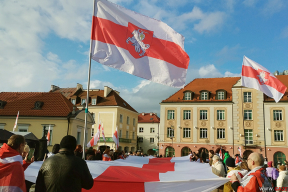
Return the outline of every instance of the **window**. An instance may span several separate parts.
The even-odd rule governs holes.
[[[154,133],[155,132],[155,128],[150,128],[150,133]]]
[[[207,138],[207,128],[200,128],[200,138],[202,139]]]
[[[191,129],[189,128],[183,128],[183,138],[190,138],[191,137],[190,132],[191,134]]]
[[[168,114],[167,118],[168,120],[173,119],[174,119],[174,110],[168,110],[167,114]]]
[[[200,120],[207,120],[207,110],[200,110]]]
[[[191,100],[191,92],[185,92],[184,95],[184,100]]]
[[[201,92],[201,100],[208,100],[208,92]]]
[[[154,138],[150,138],[150,143],[154,143]]]
[[[144,132],[144,128],[142,127],[140,127],[139,130],[140,133],[143,133]]]
[[[217,110],[217,120],[225,120],[225,110]]]
[[[119,130],[119,138],[122,138],[122,130]]]
[[[135,132],[132,132],[132,139],[135,139]]]
[[[120,114],[120,123],[123,123],[123,116],[124,115]]]
[[[143,143],[143,137],[138,137],[138,143]],[[141,147],[140,146],[140,148],[141,148]]]
[[[130,120],[130,119],[127,115],[127,123],[129,126]]]
[[[282,110],[273,110],[273,117],[274,121],[281,121],[282,119]]]
[[[253,144],[253,130],[251,129],[246,129],[244,130],[245,140],[246,144]]]
[[[80,145],[81,145],[81,129],[77,129],[77,144]]]
[[[244,102],[252,102],[252,93],[250,92],[244,92]]]
[[[91,131],[91,137],[95,136],[94,135],[94,128],[92,128]]]
[[[133,126],[137,125],[136,124],[136,121],[134,117],[133,119]]]
[[[28,129],[29,125],[18,125],[18,131],[21,132],[28,132]]]
[[[82,106],[85,102],[86,104],[86,99],[82,99],[81,102]]]
[[[252,120],[252,110],[244,110],[244,120]]]
[[[52,145],[53,135],[53,126],[50,126],[50,139],[48,143],[48,145]],[[49,129],[49,125],[45,125],[44,128],[45,126],[45,130],[44,134],[46,139],[47,139],[47,134]],[[22,132],[24,131],[19,131]],[[25,130],[24,132],[26,132]]]
[[[174,137],[174,129],[173,129],[170,127],[168,127],[167,130],[167,137],[170,137],[168,138],[173,137]]]
[[[92,98],[92,105],[96,105],[96,98]]]
[[[186,120],[190,120],[191,118],[191,110],[183,110],[183,119]]]
[[[217,139],[225,139],[225,129],[224,128],[221,128],[217,129]]]
[[[72,104],[75,105],[76,103],[76,99],[71,99]]]
[[[126,131],[126,139],[130,138],[129,137],[129,131]]]
[[[217,99],[220,100],[224,100],[225,98],[225,96],[224,91],[219,91],[217,94]]]
[[[274,130],[274,140],[277,141],[284,141],[283,132],[283,130]]]

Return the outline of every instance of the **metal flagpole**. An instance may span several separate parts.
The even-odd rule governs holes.
[[[92,52],[91,54],[92,46],[92,40],[90,37],[90,45],[89,62],[88,78],[87,87],[87,95],[86,100],[85,117],[84,133],[83,146],[82,158],[85,160],[85,151],[86,139],[87,123],[88,108],[89,98],[90,81],[91,66],[91,62]],[[95,8],[95,0],[93,0],[93,7],[92,20],[92,24],[91,31],[93,31],[92,26],[93,28],[93,19]]]

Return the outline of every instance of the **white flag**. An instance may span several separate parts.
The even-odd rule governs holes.
[[[19,110],[17,114],[17,115],[13,129],[13,131],[14,133],[17,126],[19,114]]]

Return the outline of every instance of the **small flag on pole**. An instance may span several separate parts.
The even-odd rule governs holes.
[[[47,145],[51,144],[50,143],[50,124],[49,127],[47,134]]]
[[[113,134],[113,142],[114,140],[116,147],[116,151],[118,149],[119,145],[119,140],[117,126],[116,129],[114,133]]]
[[[94,9],[94,14],[92,20],[91,41],[92,39],[91,54],[92,59],[104,65],[118,69],[139,77],[158,83],[180,88],[184,87],[190,58],[184,49],[184,37],[175,31],[165,23],[160,21],[140,14],[105,0],[97,0]]]
[[[220,160],[221,159],[223,159],[222,151],[222,147],[221,146],[219,153]]]
[[[87,147],[92,147],[96,145],[97,145],[97,144],[100,139],[100,133],[101,125],[101,121],[100,121],[97,132],[87,144]]]
[[[105,143],[106,141],[104,131],[104,127],[102,122],[102,136]]]
[[[19,110],[17,114],[17,115],[13,129],[13,131],[14,133],[17,126],[19,115]]]
[[[283,83],[279,80],[270,72],[265,68],[259,64],[252,60],[244,56],[243,60],[242,69],[241,79],[242,81],[242,86],[250,88],[253,88],[262,92],[268,96],[272,98],[277,102],[281,99],[285,92],[287,88]]]

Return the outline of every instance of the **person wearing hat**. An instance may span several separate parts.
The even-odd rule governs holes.
[[[74,155],[74,151],[77,143],[76,138],[70,135],[66,135],[68,136],[63,137],[60,143],[60,149],[58,153],[45,160],[40,168],[36,182],[35,192],[72,192],[81,192],[82,188],[88,190],[92,188],[94,183],[93,179],[86,163],[84,160]]]
[[[249,172],[246,170],[241,170],[241,168],[235,164],[235,159],[231,157],[228,157],[226,160],[227,171],[227,175],[226,178],[230,178],[233,174],[235,174],[240,182],[241,182],[242,178]],[[233,192],[233,189],[231,185],[231,183],[230,181],[224,184],[224,186],[223,191],[226,192]]]

